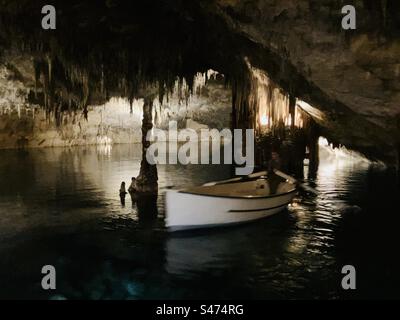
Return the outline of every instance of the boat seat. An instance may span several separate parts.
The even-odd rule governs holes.
[[[202,186],[189,189],[185,190],[185,192],[197,194],[201,194],[223,196],[236,196],[240,197],[257,196],[266,196],[270,195],[270,189],[269,185],[268,180],[262,179],[257,180],[249,181],[238,183],[234,183],[224,184],[212,186]],[[285,192],[285,188],[282,188],[282,191]]]

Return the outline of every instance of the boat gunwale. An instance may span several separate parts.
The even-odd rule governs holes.
[[[209,197],[224,198],[235,199],[239,199],[250,200],[274,198],[288,195],[293,193],[297,193],[298,192],[297,188],[294,188],[293,190],[283,193],[265,196],[240,196],[222,195],[218,195],[199,193],[191,192],[182,190],[178,190],[178,193],[188,194],[200,196]]]
[[[273,210],[285,207],[286,207],[293,201],[289,201],[285,203],[284,204],[272,207],[267,208],[253,209],[242,209],[238,210],[234,209],[227,211],[230,213],[255,213],[260,212]]]

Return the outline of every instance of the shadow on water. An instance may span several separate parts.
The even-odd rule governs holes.
[[[135,199],[138,213],[138,217],[139,223],[142,227],[154,227],[157,220],[158,214],[158,209],[157,205],[158,195],[154,194],[143,195],[137,195]]]

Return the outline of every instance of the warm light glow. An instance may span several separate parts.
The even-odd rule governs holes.
[[[327,139],[323,137],[320,137],[318,141],[319,146],[324,147],[329,146],[329,143]]]
[[[111,138],[107,136],[98,136],[97,139],[97,145],[112,145],[113,142]]]
[[[292,126],[292,117],[290,113],[286,118],[285,122],[285,126],[289,126],[288,127]]]
[[[283,124],[287,127],[291,127],[293,125],[298,128],[304,128],[304,115],[307,110],[303,111],[300,107],[304,106],[306,108],[311,109],[316,113],[315,109],[300,100],[297,102],[300,106],[296,106],[294,114],[290,114],[289,109],[290,100],[289,95],[269,78],[265,71],[253,67],[250,63],[248,59],[244,59],[252,75],[252,92],[249,98],[250,105],[254,105],[259,115],[259,125],[265,127],[267,126],[271,128],[275,125]]]
[[[174,94],[184,97],[185,97],[190,101],[194,94],[195,95],[200,93],[202,89],[206,86],[207,82],[207,80],[211,79],[215,80],[218,74],[219,74],[216,70],[209,69],[208,71],[204,73],[200,73],[200,72],[195,75],[193,79],[193,94],[189,92],[189,86],[186,79],[184,78],[183,78],[181,83],[178,79],[175,81],[174,90]]]
[[[103,145],[98,145],[96,149],[97,149],[98,154],[103,155],[101,156],[111,157],[112,149],[112,145],[110,144],[101,144]]]
[[[263,126],[268,126],[269,122],[268,116],[266,115],[262,115],[260,118],[260,124]]]
[[[299,128],[303,128],[304,126],[304,122],[302,112],[303,112],[301,108],[300,107],[296,105],[295,110],[294,125]]]
[[[323,113],[319,110],[313,107],[309,104],[299,99],[298,98],[296,103],[298,107],[299,107],[314,118],[315,119],[319,121],[321,121],[325,118]]]
[[[322,159],[329,160],[334,162],[349,163],[365,163],[369,164],[371,162],[366,158],[357,152],[350,150],[348,150],[345,146],[341,146],[337,148],[334,148],[332,143],[329,143],[327,139],[323,137],[320,137],[318,142],[320,149],[320,158]]]

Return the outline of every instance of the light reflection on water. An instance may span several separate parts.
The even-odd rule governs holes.
[[[125,207],[121,207],[118,192],[121,181],[129,182],[130,178],[138,175],[141,156],[140,146],[115,146],[107,149],[87,148],[30,150],[26,153],[2,150],[0,160],[0,297],[39,298],[47,299],[59,295],[70,299],[203,298],[320,298],[399,297],[394,284],[399,278],[394,272],[399,264],[394,254],[395,240],[393,226],[399,219],[392,209],[399,194],[396,182],[391,172],[375,170],[364,164],[322,162],[316,178],[310,182],[319,192],[318,196],[300,194],[286,212],[256,223],[227,229],[195,232],[171,236],[165,232],[163,221],[163,194],[167,186],[188,186],[228,177],[231,168],[222,166],[159,166],[160,195],[157,203],[158,217],[155,221],[141,218],[140,211],[145,213],[149,210],[145,203],[132,204],[128,198]],[[341,266],[353,263],[360,272],[360,289],[353,294],[340,290]],[[57,292],[49,294],[40,290],[40,270],[44,264],[53,264],[57,269],[58,281]],[[386,267],[379,273],[381,264]]]

